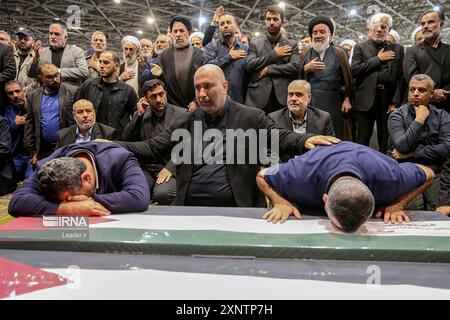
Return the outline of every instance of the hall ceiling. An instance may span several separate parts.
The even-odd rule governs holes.
[[[96,30],[102,30],[107,36],[109,47],[118,50],[122,37],[129,34],[154,39],[158,33],[165,33],[171,18],[175,15],[182,15],[190,18],[194,27],[199,27],[199,16],[205,17],[204,29],[209,23],[215,9],[218,5],[222,5],[235,16],[243,31],[254,37],[256,32],[264,34],[264,10],[269,5],[276,4],[280,1],[264,0],[234,1],[228,0],[217,1],[199,0],[147,0],[131,1],[121,0],[119,4],[115,0],[44,1],[30,0],[12,1],[0,0],[0,28],[11,33],[19,27],[28,27],[46,44],[49,24],[57,19],[76,27],[69,30],[70,43],[89,48],[91,33]],[[366,18],[379,11],[391,14],[394,20],[394,28],[400,35],[402,44],[409,45],[412,31],[419,25],[419,16],[421,12],[439,4],[447,13],[442,39],[448,43],[450,39],[450,0],[433,1],[425,0],[353,0],[349,1],[335,0],[326,0],[298,1],[285,1],[286,29],[289,37],[298,39],[307,32],[308,22],[315,16],[327,16],[333,18],[337,26],[335,37],[338,41],[349,38],[358,42],[364,40],[365,34]],[[147,23],[149,16],[155,19],[154,23]],[[139,29],[143,34],[138,34]]]

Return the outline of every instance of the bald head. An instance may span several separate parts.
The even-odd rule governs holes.
[[[207,64],[199,68],[194,75],[194,81],[196,96],[196,98],[202,109],[213,119],[218,116],[225,107],[227,97],[228,83],[221,68],[216,65]]]
[[[204,65],[198,69],[197,70],[194,75],[194,79],[199,74],[210,74],[212,78],[213,77],[219,81],[225,81],[225,77],[223,72],[221,68],[216,65],[211,64],[208,64]]]

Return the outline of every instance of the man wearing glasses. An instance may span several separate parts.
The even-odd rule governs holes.
[[[61,83],[61,75],[57,66],[53,64],[46,63],[40,66],[39,73],[43,86],[36,89],[30,92],[27,97],[28,103],[24,134],[24,148],[33,156],[30,165],[34,167],[39,159],[45,158],[55,150],[58,130],[69,126],[69,124],[74,122],[71,111],[72,94],[68,89],[65,84]]]

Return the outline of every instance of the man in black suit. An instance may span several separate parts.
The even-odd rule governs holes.
[[[189,41],[189,37],[192,31],[192,26],[190,20],[180,16],[176,16],[170,22],[170,30],[173,41],[173,47],[169,48],[162,52],[158,63],[161,68],[157,68],[158,70],[157,76],[165,83],[167,90],[169,103],[192,110],[196,109],[197,107],[194,101],[195,97],[195,91],[193,81],[193,76],[195,72],[203,63],[202,57],[203,51],[190,45]]]
[[[6,110],[7,103],[5,94],[4,89],[5,84],[9,81],[14,79],[16,75],[16,66],[12,49],[7,44],[0,43],[0,114],[4,114]]]
[[[250,76],[250,82],[248,86],[245,103],[247,106],[254,107],[264,110],[267,114],[280,109],[286,106],[286,97],[288,84],[292,81],[298,78],[300,65],[300,61],[298,53],[298,47],[296,41],[288,39],[282,35],[281,30],[284,18],[284,12],[277,6],[271,6],[266,9],[265,18],[265,22],[267,34],[251,41],[249,47],[246,63],[247,70]]]
[[[287,107],[269,114],[269,117],[273,119],[276,125],[287,130],[302,134],[307,133],[334,136],[334,133],[331,118],[329,113],[313,107],[309,105],[311,98],[311,86],[306,80],[294,80],[288,87]],[[284,163],[296,155],[287,155],[281,158]]]
[[[119,139],[117,130],[111,127],[96,122],[96,114],[94,106],[90,101],[82,99],[74,103],[73,108],[73,114],[76,124],[58,131],[58,136],[56,146],[56,148],[75,143],[83,143],[92,141],[98,139],[115,140]]]
[[[155,137],[168,128],[174,120],[187,112],[185,108],[178,107],[168,103],[166,88],[163,82],[157,79],[152,79],[144,83],[143,87],[144,97],[139,100],[137,106],[137,110],[130,122],[125,129],[123,135],[124,141],[144,141]],[[155,161],[140,164],[145,174],[152,194],[152,200],[161,205],[170,205],[176,196],[176,187],[175,166],[168,155]]]
[[[444,26],[445,17],[442,10],[428,10],[421,15],[422,32],[424,41],[409,48],[406,53],[403,67],[404,77],[408,82],[414,74],[427,74],[433,79],[436,85],[434,90],[434,94],[432,103],[437,107],[450,112],[450,45],[442,42],[440,36],[440,31]]]
[[[354,48],[352,60],[352,74],[355,79],[355,88],[354,115],[357,128],[357,133],[356,142],[368,146],[372,134],[375,120],[377,123],[377,129],[379,152],[386,153],[388,137],[387,120],[390,113],[400,106],[403,98],[402,85],[403,80],[402,73],[402,67],[404,55],[404,50],[401,45],[388,42],[386,39],[392,26],[392,17],[384,13],[377,13],[371,18],[370,23],[372,32],[370,39],[365,42],[357,44]]]
[[[300,153],[319,144],[330,144],[339,142],[337,138],[325,136],[314,136],[310,134],[299,134],[276,128],[275,123],[260,110],[239,104],[227,97],[228,83],[225,79],[223,71],[217,65],[205,65],[198,69],[194,76],[197,100],[201,107],[193,112],[187,113],[175,120],[171,126],[155,138],[140,142],[120,142],[124,147],[133,152],[140,159],[153,161],[171,153],[172,159],[176,165],[177,194],[173,205],[241,207],[264,206],[265,202],[256,185],[256,175],[261,166],[270,164],[270,159],[264,150],[270,142],[272,153],[278,145],[281,153]]]
[[[8,123],[4,117],[0,115],[0,196],[7,194],[14,191],[17,185],[14,166],[12,161],[11,150],[11,139],[9,131]]]

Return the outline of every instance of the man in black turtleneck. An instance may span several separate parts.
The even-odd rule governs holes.
[[[450,113],[450,45],[443,43],[440,37],[440,30],[444,28],[444,24],[445,16],[443,10],[436,10],[432,9],[424,12],[421,16],[421,24],[424,41],[409,48],[406,53],[403,69],[405,78],[409,81],[412,76],[416,74],[426,74],[434,80],[435,84],[434,94],[432,104],[439,108],[443,109]]]
[[[59,68],[61,79],[71,91],[75,91],[88,76],[89,72],[85,56],[83,50],[75,45],[67,44],[68,35],[67,34],[67,28],[61,24],[55,23],[50,25],[49,30],[49,41],[50,47],[40,49],[40,42],[35,47],[35,57],[28,73],[28,76],[35,78],[38,76],[39,71],[38,69],[40,65],[47,63],[51,63],[55,65]]]
[[[192,30],[191,22],[187,18],[176,16],[170,21],[170,30],[173,43],[173,47],[165,50],[161,55],[158,63],[162,72],[159,76],[164,82],[167,88],[168,100],[171,104],[181,107],[187,108],[192,111],[197,108],[194,101],[195,97],[195,91],[193,77],[196,70],[203,64],[202,59],[202,55],[203,51],[197,48],[192,47],[189,43],[189,37]]]
[[[392,17],[384,13],[376,13],[370,20],[370,24],[372,32],[370,39],[355,46],[351,64],[352,74],[355,79],[355,96],[353,105],[355,121],[357,128],[356,142],[368,146],[372,134],[375,120],[377,123],[377,130],[379,151],[385,154],[388,140],[387,120],[390,113],[399,107],[403,99],[402,81],[402,67],[404,55],[404,51],[402,46],[398,44],[394,44],[386,41],[387,36],[392,26]]]

